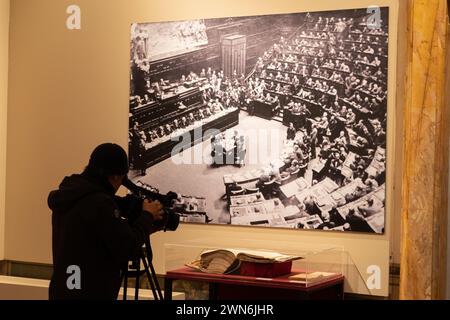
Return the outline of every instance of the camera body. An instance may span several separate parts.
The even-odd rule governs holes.
[[[175,212],[171,209],[164,208],[163,210],[164,212],[163,219],[154,223],[155,227],[159,229],[163,229],[165,231],[176,231],[179,225],[180,219],[180,215]]]
[[[174,201],[178,198],[177,194],[173,192],[163,195],[157,192],[152,191],[150,188],[136,185],[127,178],[122,182],[123,186],[127,188],[132,194],[136,201],[140,202],[140,206],[142,209],[142,203],[145,199],[153,201],[158,201],[162,204],[164,213],[162,220],[158,221],[154,224],[156,228],[161,229],[165,231],[176,231],[179,225],[180,219],[180,215],[173,210],[173,205]]]

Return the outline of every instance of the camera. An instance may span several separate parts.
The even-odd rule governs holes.
[[[122,184],[125,187],[131,192],[133,197],[135,197],[135,200],[140,202],[140,207],[142,207],[142,203],[145,199],[153,201],[158,201],[162,204],[164,213],[162,220],[155,222],[155,227],[159,229],[163,229],[165,231],[176,231],[179,225],[180,219],[180,215],[173,210],[173,203],[179,197],[175,192],[170,192],[165,195],[163,195],[147,186],[139,186],[135,184],[127,178],[125,178]]]

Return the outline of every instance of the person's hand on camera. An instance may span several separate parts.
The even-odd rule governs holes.
[[[147,199],[143,201],[143,210],[149,213],[154,217],[152,218],[156,221],[159,221],[163,219],[163,217],[164,213],[162,204],[158,201],[153,201],[151,202]]]

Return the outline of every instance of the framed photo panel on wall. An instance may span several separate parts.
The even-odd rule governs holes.
[[[131,26],[130,79],[129,150],[132,179],[135,183],[161,193],[173,191],[180,195],[174,206],[184,223],[195,223],[352,232],[383,234],[385,229],[386,167],[386,147],[388,79],[389,8],[360,9],[268,15],[151,23],[136,23]]]

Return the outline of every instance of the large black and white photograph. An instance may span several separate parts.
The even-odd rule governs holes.
[[[130,177],[137,185],[162,194],[174,192],[179,195],[174,207],[183,222],[192,223],[370,233],[383,234],[385,229],[387,104],[388,98],[388,72],[389,8],[343,10],[151,23],[136,23],[131,26],[129,141]]]

